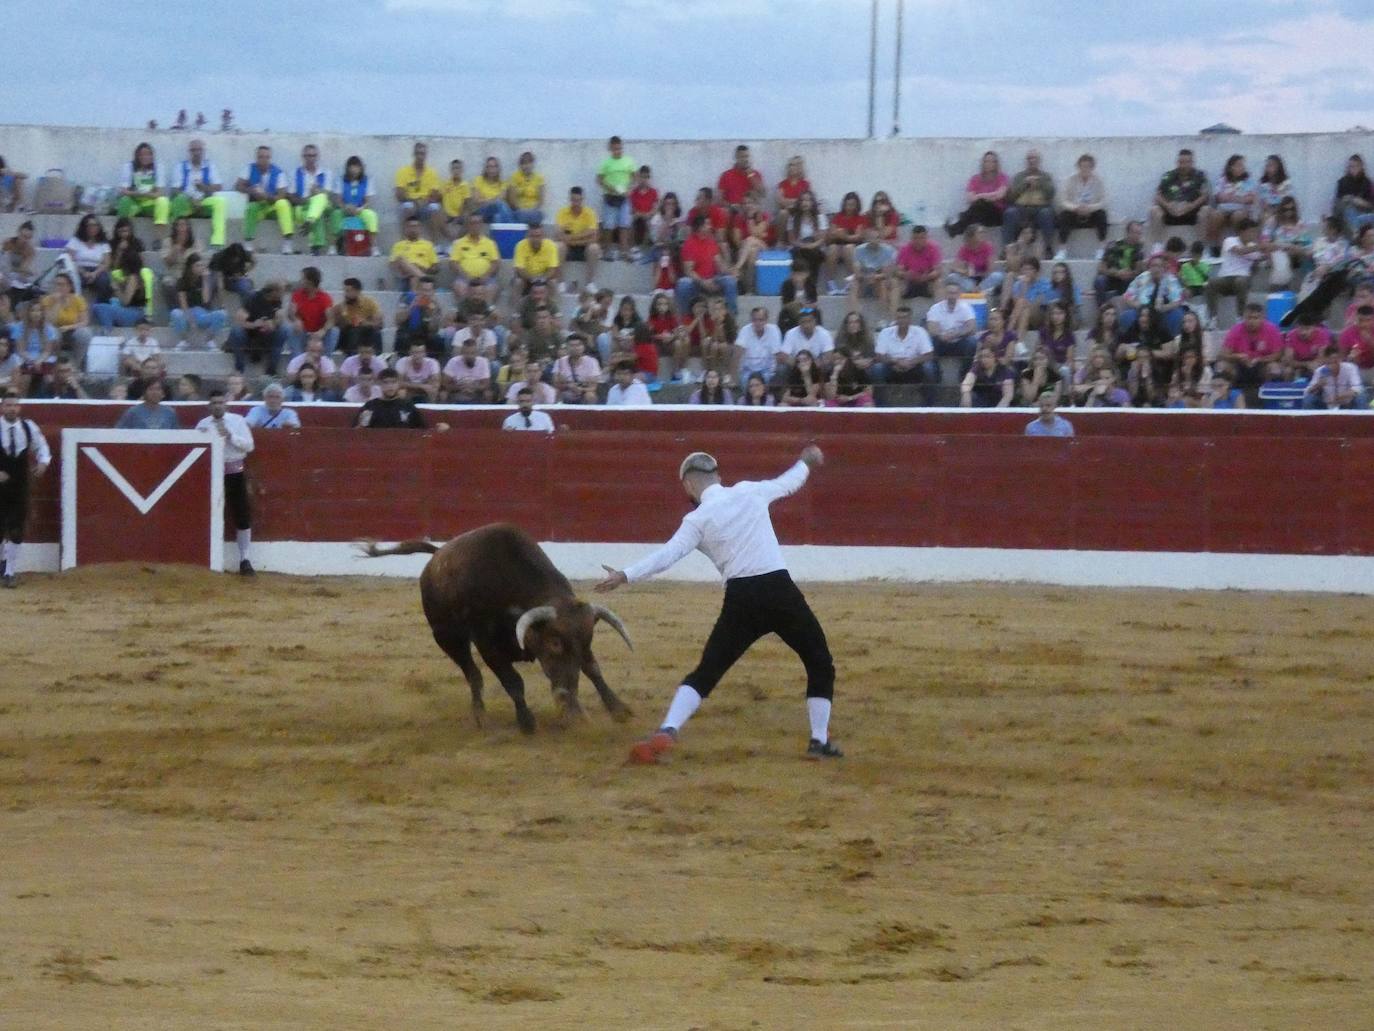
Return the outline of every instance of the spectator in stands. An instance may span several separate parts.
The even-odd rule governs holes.
[[[152,216],[154,220],[155,248],[159,250],[170,220],[170,202],[164,187],[165,179],[151,145],[144,142],[137,145],[131,161],[125,164],[119,187],[116,214],[120,217]]]
[[[821,393],[826,407],[872,407],[874,403],[873,391],[868,374],[846,350],[840,350]]]
[[[984,348],[979,351],[972,367],[965,376],[961,384],[961,407],[1009,407],[1013,400],[1016,377],[1012,369],[1000,361],[991,349]]]
[[[1286,333],[1284,339],[1286,354],[1294,371],[1304,375],[1310,374],[1323,362],[1326,348],[1333,343],[1330,330],[1313,315],[1300,316],[1293,328]]]
[[[495,395],[503,401],[509,403],[511,387],[525,380],[529,363],[527,353],[522,343],[517,342],[511,348],[506,363],[497,369],[494,379]]]
[[[1024,338],[1028,330],[1038,329],[1043,319],[1044,309],[1061,297],[1049,281],[1040,276],[1041,265],[1036,257],[1026,257],[1022,261],[1016,277],[1005,282],[1000,306],[1005,310],[1007,325],[1019,338]]]
[[[303,361],[295,372],[291,387],[287,389],[286,400],[293,403],[338,402],[341,398],[337,391],[322,385],[320,373],[317,367],[308,361]]]
[[[303,350],[307,337],[318,335],[322,337],[325,353],[332,353],[338,343],[338,334],[329,323],[329,314],[334,305],[333,299],[329,293],[320,289],[321,275],[319,268],[308,266],[302,269],[300,282],[290,296],[284,321],[290,332],[290,345],[293,353],[298,354]]]
[[[287,197],[293,206],[298,233],[308,234],[311,254],[319,256],[326,252],[326,241],[329,228],[333,222],[333,201],[337,194],[332,174],[319,165],[319,150],[316,144],[306,144],[301,153],[302,163],[295,171]]]
[[[879,229],[880,240],[896,246],[898,240],[901,217],[885,191],[880,190],[875,192],[866,215],[868,222]]]
[[[1242,155],[1234,154],[1228,160],[1214,190],[1213,202],[1205,232],[1206,238],[1213,248],[1213,256],[1219,256],[1222,238],[1227,230],[1239,231],[1239,224],[1243,221],[1257,222],[1257,199],[1255,185],[1245,165],[1245,160]]]
[[[1119,319],[1119,329],[1122,334],[1128,333],[1138,320],[1140,308],[1150,308],[1155,321],[1161,322],[1170,339],[1177,336],[1182,326],[1184,295],[1183,287],[1177,276],[1168,272],[1164,254],[1154,254],[1148,261],[1146,270],[1133,280],[1124,295],[1124,304]]]
[[[1180,262],[1177,274],[1184,289],[1186,300],[1202,300],[1205,296],[1206,287],[1211,275],[1211,266],[1205,258],[1205,244],[1199,239],[1190,246],[1188,259]]]
[[[531,281],[527,292],[520,304],[518,318],[518,327],[527,330],[533,327],[536,312],[541,308],[547,308],[556,321],[559,315],[558,294],[550,290],[549,284],[546,280],[537,278]]]
[[[374,299],[364,294],[361,279],[350,277],[343,280],[343,299],[329,310],[328,317],[331,332],[335,338],[335,350],[346,355],[353,355],[364,344],[372,346],[374,353],[381,350],[381,333],[384,323],[384,317],[380,307]]]
[[[469,334],[456,347],[457,353],[448,361],[443,370],[443,385],[449,403],[468,404],[491,404],[492,396],[491,370],[489,360],[479,353],[479,338]]]
[[[12,306],[17,306],[35,298],[39,294],[35,288],[37,252],[33,242],[35,231],[34,223],[27,220],[21,223],[14,236],[6,239],[0,248],[0,290],[8,299]]]
[[[551,363],[562,343],[559,333],[551,313],[546,307],[535,312],[535,326],[521,334],[520,341],[531,362],[540,365]]]
[[[236,182],[235,189],[247,196],[242,231],[245,246],[251,251],[259,222],[265,217],[276,218],[283,241],[281,249],[284,254],[295,253],[290,239],[294,232],[294,214],[290,199],[288,175],[272,162],[271,147],[258,146],[255,161],[248,166]]]
[[[154,377],[143,386],[141,402],[124,410],[115,424],[115,428],[123,430],[175,430],[181,427],[174,411],[162,404],[165,396],[163,380]]]
[[[122,338],[119,347],[119,371],[121,375],[137,376],[143,362],[150,357],[160,355],[160,344],[152,334],[151,321],[145,316],[135,322],[135,336]]]
[[[1364,160],[1360,154],[1352,154],[1347,163],[1345,174],[1337,181],[1332,214],[1343,221],[1344,227],[1353,238],[1364,226],[1374,223],[1374,183],[1367,174]]]
[[[1354,409],[1363,407],[1363,386],[1359,370],[1353,362],[1342,360],[1340,348],[1332,344],[1323,352],[1324,362],[1316,368],[1304,392],[1303,409]]]
[[[1107,245],[1099,261],[1094,287],[1097,303],[1101,306],[1125,293],[1128,288],[1145,270],[1145,249],[1143,241],[1143,224],[1134,220],[1127,223],[1124,237]]]
[[[334,360],[326,354],[323,342],[320,336],[316,335],[308,338],[303,352],[290,359],[286,368],[286,375],[294,377],[302,366],[308,364],[315,368],[319,374],[322,387],[331,389],[335,388],[338,375],[338,367]]]
[[[1030,149],[1026,156],[1026,167],[1012,178],[1006,194],[1007,206],[1004,213],[1003,232],[1003,243],[1012,243],[1023,225],[1034,225],[1047,258],[1054,253],[1055,215],[1055,185],[1052,176],[1041,168],[1041,156],[1038,150]]]
[[[371,400],[382,396],[380,388],[377,383],[377,378],[386,366],[375,368],[370,367],[359,371],[356,380],[343,391],[341,400],[345,403],[356,404],[364,404]]]
[[[437,270],[439,258],[433,244],[421,235],[421,224],[418,216],[411,214],[406,216],[403,226],[403,237],[394,244],[391,250],[389,268],[402,284],[402,289],[414,291],[418,282],[426,277],[432,277]]]
[[[59,355],[51,365],[50,375],[45,378],[36,393],[37,398],[47,400],[87,400],[88,395],[79,382],[72,360],[65,355]]]
[[[64,253],[73,263],[79,276],[81,292],[89,291],[97,302],[108,300],[112,292],[112,283],[110,273],[112,266],[112,248],[99,219],[94,214],[87,214],[80,219],[74,235],[65,245]]]
[[[494,292],[499,280],[501,260],[497,246],[487,233],[487,226],[480,215],[473,213],[466,217],[467,233],[453,242],[450,251],[450,263],[454,276],[452,289],[456,299],[462,300],[466,295],[472,283],[490,283]]]
[[[585,262],[587,271],[586,289],[594,290],[602,247],[598,244],[599,226],[596,214],[584,204],[584,195],[581,187],[572,187],[569,193],[569,203],[556,213],[555,220],[558,231],[559,266],[569,261]]]
[[[784,228],[783,242],[791,251],[793,259],[802,261],[807,265],[811,276],[819,281],[825,264],[826,254],[825,244],[829,228],[828,220],[821,210],[814,194],[808,192],[802,194]]]
[[[0,156],[0,212],[14,212],[23,210],[23,188],[28,176],[24,173],[17,171],[7,164],[4,158]]]
[[[939,374],[935,359],[933,344],[926,330],[912,324],[912,309],[904,304],[896,308],[894,324],[880,331],[875,345],[876,359],[871,375],[876,382],[894,384],[933,384],[939,382]]]
[[[677,193],[670,191],[664,194],[649,224],[649,235],[653,250],[651,261],[661,269],[675,268],[677,250],[690,234],[690,226],[682,210]]]
[[[1301,221],[1297,200],[1289,195],[1280,199],[1270,213],[1270,219],[1260,238],[1274,247],[1269,254],[1271,265],[1270,287],[1274,290],[1299,290],[1303,277],[1312,270],[1313,237],[1311,229]]]
[[[48,323],[61,339],[62,346],[72,352],[79,362],[84,362],[84,357],[91,338],[89,327],[90,315],[88,306],[84,298],[76,292],[72,278],[63,272],[53,276],[52,292],[43,298],[42,305]]]
[[[506,418],[502,425],[502,430],[523,431],[533,431],[553,433],[555,429],[553,421],[546,412],[534,409],[534,392],[529,386],[521,385],[516,392],[517,411]]]
[[[1194,408],[1201,407],[1203,398],[1210,395],[1212,372],[1204,359],[1200,349],[1179,352],[1179,356],[1168,390],[1168,407],[1185,407]]]
[[[819,324],[818,313],[814,307],[804,307],[800,310],[798,325],[787,331],[783,336],[781,356],[786,360],[779,362],[780,366],[785,364],[789,368],[795,366],[797,356],[803,349],[820,368],[818,374],[823,375],[828,371],[834,358],[834,342],[832,334],[824,327]],[[780,367],[779,372],[786,372]]]
[[[413,217],[427,222],[435,239],[443,240],[444,212],[442,202],[442,185],[438,173],[427,162],[428,148],[426,143],[418,141],[414,144],[412,162],[397,170],[394,179],[394,192],[404,226]]]
[[[253,255],[239,243],[231,243],[213,255],[209,262],[210,269],[218,278],[217,289],[221,292],[232,292],[238,296],[241,302],[246,303],[253,293],[254,285],[250,275],[254,267]]]
[[[1089,382],[1087,392],[1079,403],[1086,407],[1114,407],[1127,408],[1132,407],[1129,393],[1121,386],[1117,370],[1109,365],[1096,371],[1096,377]]]
[[[1151,236],[1158,241],[1165,226],[1207,226],[1211,224],[1212,211],[1208,205],[1211,198],[1211,189],[1206,174],[1196,167],[1194,155],[1190,149],[1184,148],[1178,152],[1176,167],[1163,175],[1157,188],[1150,212]]]
[[[733,165],[720,175],[717,185],[716,192],[724,203],[736,211],[741,210],[747,199],[761,200],[766,192],[762,177],[758,171],[752,167],[751,154],[748,145],[741,144],[735,148]]]
[[[985,237],[985,229],[976,223],[965,229],[959,250],[950,266],[952,274],[958,277],[959,284],[964,292],[978,291],[993,270],[993,265],[996,258],[996,248]]]
[[[13,390],[26,397],[29,391],[29,376],[26,370],[26,363],[18,352],[14,341],[11,337],[11,327],[7,325],[0,325],[0,391]],[[39,314],[41,318],[41,308]]]
[[[957,279],[949,278],[945,282],[942,300],[931,306],[926,315],[926,326],[937,357],[966,359],[974,357],[976,351],[977,325],[973,309],[961,296],[961,288]]]
[[[408,351],[412,342],[421,342],[433,355],[442,351],[440,333],[444,320],[443,310],[436,294],[434,279],[429,276],[421,276],[414,290],[404,293],[400,299],[396,316],[396,347]]]
[[[752,195],[745,200],[740,211],[732,216],[729,232],[729,245],[737,255],[737,275],[742,289],[750,291],[755,290],[757,285],[756,272],[758,258],[764,251],[776,246],[777,236],[774,221],[759,205]]]
[[[1034,400],[1039,409],[1039,416],[1025,426],[1024,435],[1039,437],[1074,437],[1074,427],[1068,420],[1057,414],[1058,392],[1051,390],[1045,390]]]
[[[596,180],[602,195],[601,223],[604,233],[608,260],[617,260],[621,253],[628,253],[628,237],[631,220],[628,196],[638,164],[624,152],[621,138],[613,135],[608,142],[608,155],[598,168]]]
[[[899,304],[901,300],[923,297],[930,298],[934,296],[935,284],[941,279],[943,267],[942,256],[938,245],[930,239],[925,225],[913,225],[909,242],[900,249],[896,259],[898,287],[890,293],[891,304]]]
[[[864,373],[869,373],[876,361],[876,350],[874,336],[863,313],[859,311],[850,311],[846,315],[838,331],[834,334],[835,352],[839,355],[846,355]]]
[[[1063,390],[1063,376],[1060,369],[1063,363],[1057,363],[1047,347],[1042,346],[1036,349],[1026,367],[1018,377],[1017,396],[1023,406],[1034,406],[1040,398],[1048,392],[1057,402]]]
[[[779,353],[783,353],[782,335],[777,326],[769,322],[767,308],[756,307],[751,310],[749,323],[741,328],[735,340],[735,344],[741,356],[739,365],[740,375],[748,377],[757,374],[770,381],[774,378]],[[650,325],[652,330],[654,314],[652,308]]]
[[[1151,307],[1138,308],[1136,320],[1124,330],[1118,330],[1117,347],[1114,356],[1123,375],[1134,360],[1138,347],[1145,347],[1153,352],[1166,346],[1171,338],[1162,321]]]
[[[1276,154],[1271,154],[1266,159],[1260,179],[1256,186],[1257,221],[1264,225],[1276,214],[1282,202],[1291,195],[1292,185],[1282,158]]]
[[[169,178],[169,217],[174,220],[196,217],[207,217],[211,220],[210,247],[221,247],[226,243],[227,201],[221,192],[222,184],[215,166],[206,159],[204,141],[195,138],[188,146],[188,157],[178,164]]]
[[[523,297],[537,279],[546,285],[551,282],[557,283],[561,277],[559,247],[546,237],[542,223],[534,222],[529,225],[527,235],[516,244],[512,262],[517,286],[516,297]]]
[[[135,325],[139,319],[147,317],[152,305],[152,295],[150,287],[153,277],[150,269],[145,267],[140,252],[133,249],[127,249],[119,260],[113,274],[114,291],[109,301],[93,305],[91,310],[100,326],[105,330],[114,326],[127,327]]]
[[[380,347],[369,341],[361,341],[357,353],[344,358],[338,365],[338,379],[343,386],[352,386],[364,371],[375,377],[387,364],[386,359],[379,354]]]
[[[645,385],[635,378],[633,365],[628,362],[622,362],[613,369],[614,382],[608,392],[605,404],[609,406],[641,407],[652,405],[652,399]]]
[[[502,175],[501,164],[496,156],[490,156],[484,161],[482,173],[472,180],[472,208],[486,223],[509,222],[513,219],[514,213],[506,199],[508,186]]]
[[[1235,224],[1236,235],[1227,237],[1221,248],[1221,263],[1208,283],[1206,293],[1208,309],[1214,322],[1218,319],[1221,297],[1234,296],[1238,307],[1244,304],[1249,294],[1254,267],[1273,250],[1273,245],[1258,240],[1258,225],[1248,218],[1243,218]]]
[[[652,242],[650,231],[652,220],[659,207],[659,193],[652,183],[652,171],[650,166],[644,164],[637,170],[635,183],[629,194],[631,217],[632,260],[637,262],[641,260],[642,250]]]
[[[160,355],[153,355],[144,361],[140,367],[137,375],[127,383],[126,398],[132,400],[141,399],[148,384],[155,381],[160,383],[164,398],[171,393],[171,386],[166,377],[164,364]]]
[[[1221,410],[1238,410],[1248,408],[1243,391],[1234,385],[1230,374],[1220,369],[1213,374],[1210,393],[1203,397],[1199,407]]]
[[[1007,325],[1005,313],[1001,308],[989,308],[985,329],[978,337],[978,348],[990,347],[1001,361],[1011,361],[1020,348],[1020,336]],[[1115,325],[1115,314],[1110,321]]]
[[[1159,407],[1164,404],[1166,397],[1166,386],[1161,377],[1161,365],[1155,362],[1153,350],[1148,346],[1138,346],[1127,370],[1125,388],[1131,400],[1131,407]]]
[[[680,314],[685,315],[691,311],[692,304],[699,296],[720,294],[724,297],[728,309],[733,313],[737,304],[737,279],[728,271],[719,246],[706,216],[698,215],[692,220],[693,234],[681,247],[683,275],[678,281],[675,291]]]
[[[811,191],[812,187],[806,176],[804,161],[800,156],[794,156],[786,162],[784,178],[778,183],[774,199],[778,214],[779,228],[791,217],[794,208],[802,193]]]
[[[179,377],[176,381],[172,400],[179,402],[199,401],[202,397],[203,382],[201,377],[195,374],[187,373]]]
[[[235,313],[235,324],[229,335],[228,348],[234,354],[236,371],[243,372],[249,361],[255,363],[265,360],[267,375],[275,374],[279,355],[287,346],[288,335],[282,314],[283,291],[280,283],[268,282],[248,299],[247,303]]]
[[[821,407],[825,403],[822,394],[825,377],[811,351],[803,347],[792,355],[792,361],[785,374],[779,404],[786,407]]]
[[[247,388],[243,374],[235,372],[228,375],[225,379],[224,393],[227,401],[231,403],[251,401],[251,396]]]
[[[1237,386],[1258,385],[1266,364],[1281,357],[1284,347],[1283,337],[1278,327],[1266,319],[1264,306],[1253,301],[1244,305],[1244,318],[1230,329],[1223,340],[1219,356],[1231,363],[1237,368]]]
[[[380,256],[380,251],[376,244],[378,229],[378,215],[373,207],[375,191],[361,158],[353,154],[347,159],[331,215],[329,237],[337,243],[348,219],[356,219],[373,240],[372,256]]]
[[[170,306],[175,299],[175,287],[185,269],[187,259],[192,255],[200,253],[190,219],[186,217],[176,217],[171,225],[169,238],[163,250],[164,273],[161,282],[165,296]],[[219,273],[212,264],[211,272]]]
[[[1076,352],[1076,338],[1069,309],[1060,301],[1056,301],[1048,306],[1044,320],[1040,329],[1040,349],[1047,352],[1057,368],[1063,368],[1071,361]],[[1028,400],[1033,401],[1038,391]]]
[[[535,156],[531,151],[525,151],[519,156],[517,169],[511,176],[507,184],[506,200],[512,211],[514,220],[531,226],[544,222],[543,210],[546,178],[535,170]]]
[[[1311,257],[1312,269],[1304,279],[1300,289],[1304,296],[1309,293],[1339,265],[1349,257],[1350,251],[1349,243],[1344,236],[1343,221],[1338,217],[1332,216],[1324,219],[1322,236],[1314,242]]]
[[[727,242],[727,232],[730,221],[730,213],[726,208],[715,203],[713,190],[709,187],[702,187],[697,192],[694,206],[687,211],[685,218],[690,225],[698,214],[706,217],[717,240],[723,247]]]
[[[609,332],[605,335],[604,348],[608,353],[611,349],[618,351],[632,351],[636,332],[642,320],[638,312],[635,300],[632,296],[626,295],[621,299],[615,315],[612,320]],[[603,349],[603,341],[599,338],[597,342],[598,349]]]
[[[262,402],[249,410],[245,417],[248,427],[255,429],[300,429],[302,424],[295,410],[284,406],[286,392],[280,383],[271,382],[262,391]]]
[[[429,356],[424,342],[412,338],[407,355],[397,360],[394,367],[399,376],[400,389],[411,399],[424,403],[432,403],[437,400],[441,382],[441,368],[437,359]]]
[[[1092,228],[1096,231],[1099,242],[1106,241],[1108,221],[1106,209],[1105,185],[1095,171],[1095,158],[1089,154],[1083,154],[1076,163],[1077,172],[1066,179],[1059,200],[1058,227],[1061,245],[1066,245],[1071,232],[1076,229]],[[1063,260],[1065,255],[1062,251],[1056,260]]]
[[[659,378],[659,351],[654,342],[652,329],[646,322],[642,322],[635,328],[632,349],[637,371],[646,383],[652,383]]]
[[[841,268],[849,269],[851,276],[856,272],[855,250],[866,241],[865,230],[869,228],[862,210],[862,201],[856,192],[851,191],[843,197],[839,211],[830,217],[828,226],[826,256],[830,269],[832,294],[841,293],[836,284]]]
[[[187,261],[185,271],[177,285],[177,304],[170,312],[171,325],[182,338],[177,347],[181,349],[192,346],[198,334],[205,333],[203,345],[209,349],[215,346],[215,336],[228,326],[228,315],[218,303],[215,278],[210,272],[207,263],[197,254]]]
[[[743,406],[760,407],[773,407],[776,403],[775,399],[768,389],[768,382],[763,374],[757,372],[749,374],[744,390],[740,396],[738,403]]]
[[[570,333],[566,339],[567,353],[555,361],[553,373],[554,385],[559,402],[569,404],[596,404],[599,385],[601,381],[601,367],[597,359],[587,352],[587,338],[579,333]]]
[[[731,405],[735,404],[733,392],[724,384],[721,374],[716,369],[708,369],[705,373],[699,388],[690,396],[689,403],[695,405]]]
[[[1344,358],[1354,363],[1361,369],[1374,368],[1374,306],[1363,304],[1357,309],[1355,320],[1344,327],[1338,339],[1339,347]]]
[[[427,429],[428,425],[424,415],[416,406],[416,402],[401,395],[398,373],[393,369],[386,369],[379,375],[380,396],[365,403],[355,418],[354,426],[373,429]],[[450,428],[446,423],[440,422],[434,428],[442,433]]]
[[[994,151],[988,151],[982,156],[979,172],[970,178],[965,188],[965,209],[957,218],[945,222],[946,233],[952,238],[963,233],[973,224],[991,228],[1003,226],[1007,194],[1010,181],[1000,168],[1000,158]]]
[[[864,299],[870,297],[875,298],[885,309],[890,310],[892,305],[889,295],[895,283],[897,250],[891,246],[881,241],[878,229],[865,221],[862,232],[863,242],[853,250],[853,271],[849,285],[849,304],[856,306]]]

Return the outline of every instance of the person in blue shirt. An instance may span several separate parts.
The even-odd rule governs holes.
[[[1029,329],[1038,329],[1044,309],[1059,299],[1059,293],[1049,280],[1040,278],[1041,262],[1033,256],[1023,259],[1016,278],[1011,284],[1009,292],[1009,313],[1006,320],[1008,328],[1023,339]]]
[[[295,253],[291,241],[295,226],[293,208],[290,201],[290,184],[287,174],[272,162],[271,147],[258,146],[254,163],[248,165],[236,183],[235,189],[248,197],[244,215],[242,231],[245,245],[250,245],[256,234],[258,222],[265,217],[276,217],[283,241],[282,253],[288,254]]]
[[[285,390],[281,384],[273,382],[265,387],[262,394],[263,402],[249,410],[245,418],[249,426],[256,429],[301,429],[301,422],[295,410],[284,406]]]
[[[1025,436],[1056,437],[1074,437],[1074,430],[1071,423],[1056,413],[1057,400],[1054,391],[1044,391],[1038,399],[1039,416],[1026,425],[1024,432]]]
[[[145,385],[142,401],[124,411],[117,422],[115,429],[134,430],[176,430],[181,428],[175,412],[161,403],[164,398],[164,388],[161,379],[152,379]]]

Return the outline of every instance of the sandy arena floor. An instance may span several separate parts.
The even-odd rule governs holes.
[[[7,1029],[667,1028],[1180,1029],[1374,1028],[1374,636],[1374,601],[1345,597],[1083,591],[1032,587],[814,587],[808,592],[829,632],[841,672],[834,731],[851,756],[837,764],[806,764],[800,665],[775,642],[757,648],[692,722],[671,767],[625,768],[626,747],[654,723],[716,614],[715,587],[641,586],[612,596],[639,644],[633,655],[604,627],[597,640],[608,678],[637,713],[630,725],[613,724],[585,684],[586,723],[556,728],[546,681],[526,674],[542,730],[530,740],[515,732],[508,698],[491,684],[485,733],[468,720],[466,686],[428,638],[413,582],[262,577],[256,581],[130,566],[35,578],[0,599],[5,638],[0,676],[0,1025]]]

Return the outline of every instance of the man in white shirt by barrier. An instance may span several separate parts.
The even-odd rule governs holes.
[[[218,434],[224,440],[224,489],[225,501],[237,532],[236,539],[240,559],[239,574],[252,577],[255,573],[249,557],[251,542],[251,508],[244,471],[245,458],[254,448],[253,435],[244,417],[227,411],[224,390],[212,390],[208,399],[209,415],[198,422],[195,428],[201,432]]]
[[[530,386],[522,386],[518,391],[516,397],[519,410],[505,419],[502,425],[502,430],[517,431],[535,431],[553,433],[555,428],[551,418],[546,412],[533,409],[534,391]]]
[[[932,341],[925,329],[912,324],[910,307],[904,304],[896,310],[896,322],[880,331],[875,344],[876,362],[876,378],[881,382],[900,384],[917,384],[938,382]]]
[[[652,400],[646,386],[636,379],[633,365],[628,362],[622,362],[616,366],[613,373],[615,381],[609,390],[606,401],[606,406],[643,407],[651,406]]]
[[[602,594],[663,572],[695,550],[700,550],[715,564],[726,584],[723,606],[697,666],[677,690],[659,730],[632,748],[631,761],[654,764],[675,745],[680,729],[734,663],[761,637],[774,632],[803,659],[807,675],[806,699],[810,730],[807,758],[839,758],[843,753],[828,739],[835,670],[822,627],[786,569],[769,512],[770,504],[799,490],[824,457],[819,447],[807,446],[791,469],[771,481],[741,481],[726,488],[721,482],[715,458],[701,451],[688,455],[679,468],[681,484],[696,506],[667,544],[622,571],[604,565],[607,575],[594,589]]]
[[[785,355],[789,366],[794,362],[797,354],[802,350],[809,351],[822,369],[828,371],[835,359],[833,335],[819,323],[818,314],[814,307],[804,307],[799,312],[798,325],[789,330],[782,338],[781,354]],[[778,375],[785,375],[786,369],[778,368]]]
[[[782,335],[777,325],[770,323],[767,308],[755,307],[750,314],[750,322],[739,330],[735,344],[742,352],[738,379],[744,383],[752,373],[759,373],[767,381],[772,381],[777,363],[776,355],[782,350]]]
[[[43,476],[53,458],[44,436],[36,423],[22,417],[20,393],[12,388],[3,390],[0,402],[0,536],[3,540],[3,547],[0,551],[0,581],[6,589],[17,587],[17,563],[27,521],[30,483]]]

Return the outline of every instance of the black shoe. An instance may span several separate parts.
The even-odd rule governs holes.
[[[13,589],[17,588],[17,575],[6,572],[0,580],[4,589]]]
[[[806,754],[808,758],[814,759],[825,758],[838,758],[843,757],[843,753],[831,740],[824,743],[812,738],[808,745]]]
[[[241,576],[250,577],[255,576],[255,571],[251,563],[247,560],[240,561],[239,569],[239,573]]]

